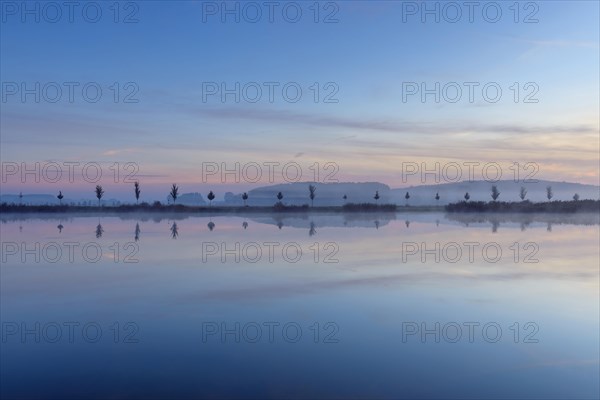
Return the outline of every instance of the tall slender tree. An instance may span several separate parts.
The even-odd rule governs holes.
[[[470,196],[468,192],[466,192],[464,196],[466,202],[468,202],[470,198]]]
[[[374,198],[376,202],[377,204],[379,199],[380,199],[380,196],[377,190],[374,196]]]
[[[61,191],[59,191],[59,195],[58,193],[57,197],[59,200],[60,205],[62,205],[62,200],[64,197]]]
[[[177,184],[172,184],[172,186],[170,192],[170,196],[173,200],[174,205],[175,203],[179,192],[179,188]]]
[[[242,196],[242,197],[244,204],[245,208],[247,205],[248,195],[245,191]]]
[[[553,191],[551,186],[547,186],[546,189],[546,195],[548,200],[550,201],[553,197]]]
[[[527,190],[523,185],[520,189],[519,197],[520,197],[522,201],[524,201],[527,194]]]
[[[139,204],[139,198],[141,193],[139,181],[135,181],[134,184],[134,191],[136,200],[136,204]]]
[[[494,202],[495,201],[496,201],[500,194],[496,185],[493,185],[491,191],[491,196]]]
[[[96,196],[98,200],[99,206],[101,205],[101,198],[103,197],[104,193],[104,191],[101,185],[96,185],[95,192]]]
[[[315,206],[314,205],[314,200],[315,196],[316,188],[313,184],[309,185],[309,196],[311,200],[311,207]]]

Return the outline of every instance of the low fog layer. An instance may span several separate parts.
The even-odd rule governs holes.
[[[356,183],[317,183],[305,182],[281,184],[256,188],[247,192],[248,197],[247,206],[272,206],[278,201],[277,195],[280,191],[283,196],[282,203],[286,205],[311,205],[308,186],[315,185],[314,206],[341,206],[348,203],[368,203],[408,205],[444,205],[464,200],[464,196],[468,191],[471,201],[491,201],[491,189],[494,184],[500,193],[498,200],[512,202],[521,201],[520,194],[522,186],[526,189],[525,199],[534,202],[548,201],[546,187],[551,186],[553,195],[551,200],[572,200],[576,192],[580,199],[600,200],[600,186],[575,183],[547,181],[527,182],[516,182],[511,180],[497,182],[477,181],[418,186],[396,189],[392,189],[387,185],[378,182]],[[0,197],[0,203],[37,205],[60,204],[55,194],[23,194],[21,199],[18,194],[5,194]],[[206,198],[206,193],[183,193],[177,199],[177,204],[196,206],[208,205]],[[213,201],[212,205],[239,206],[245,205],[241,193],[226,192],[223,201]],[[98,205],[96,197],[91,196],[87,199],[73,199],[65,197],[62,204],[83,205]],[[109,206],[135,203],[132,193],[132,201],[124,202],[110,198],[102,199],[101,204]],[[169,202],[166,187],[164,199],[156,199],[165,205]],[[438,193],[440,200],[435,200]],[[375,199],[376,192],[380,197]]]

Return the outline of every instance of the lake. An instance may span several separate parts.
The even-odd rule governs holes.
[[[2,336],[1,397],[106,398],[199,398],[274,398],[599,398],[599,385],[599,244],[600,240],[598,215],[451,215],[432,213],[210,216],[142,214],[120,215],[1,215],[2,264],[0,272]]]

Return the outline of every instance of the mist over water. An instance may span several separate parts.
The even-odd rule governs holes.
[[[220,0],[87,1],[0,0],[0,400],[11,399],[448,399],[497,400],[600,399],[600,74],[600,2],[579,0],[529,1],[310,0],[260,1]]]
[[[422,397],[532,398],[599,397],[599,214],[549,215],[452,215],[416,212],[375,214],[209,216],[138,214],[123,216],[3,215],[0,230],[2,239],[1,300],[3,353],[1,360],[2,396],[77,398],[92,393],[98,397],[316,397],[399,398]]]

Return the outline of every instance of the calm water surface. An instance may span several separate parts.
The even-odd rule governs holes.
[[[2,336],[1,397],[106,398],[231,397],[482,398],[599,398],[599,215],[505,217],[451,217],[438,213],[380,215],[258,216],[135,216],[27,217],[2,215],[2,263],[0,272]]]

